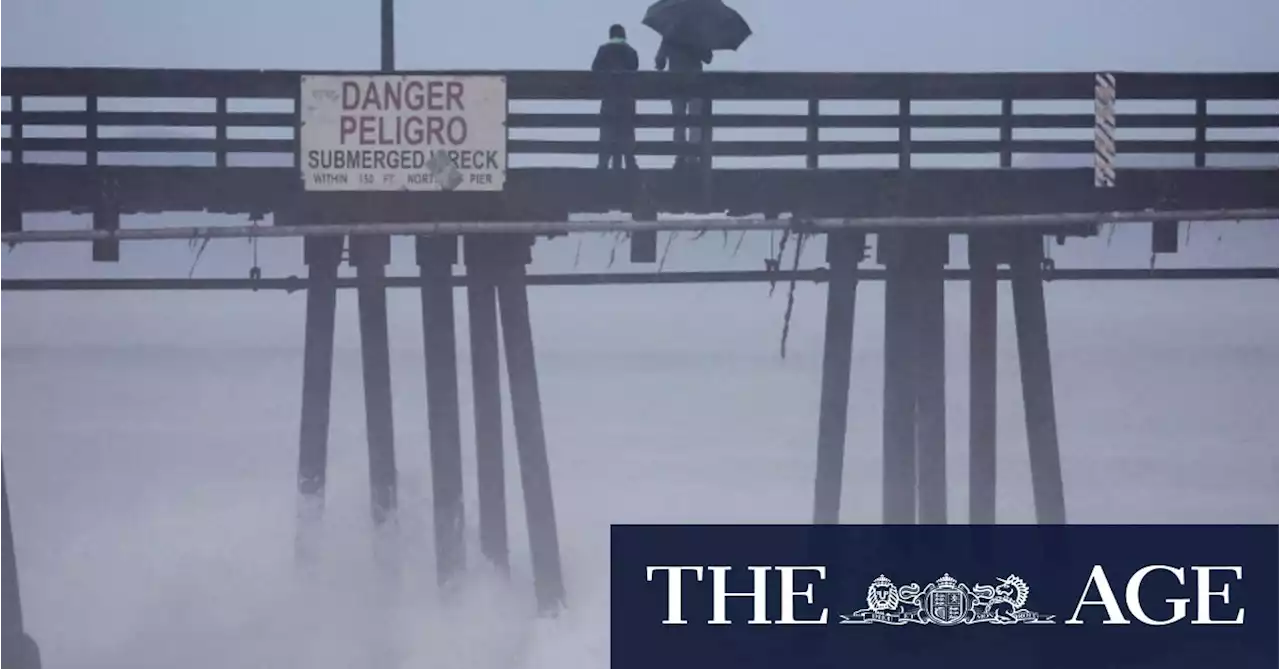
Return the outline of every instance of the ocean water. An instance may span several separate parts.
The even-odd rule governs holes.
[[[420,307],[414,291],[393,291],[390,298],[394,407],[401,502],[398,531],[382,539],[399,570],[380,568],[369,518],[363,406],[354,294],[341,294],[331,422],[329,486],[320,560],[302,569],[294,564],[295,493],[304,298],[301,294],[3,294],[2,439],[27,624],[50,667],[208,668],[239,667],[600,667],[609,663],[608,524],[623,522],[808,522],[812,495],[824,289],[799,285],[786,360],[778,355],[787,286],[725,285],[531,289],[530,297],[569,606],[557,619],[535,619],[523,509],[507,408],[508,493],[513,572],[509,583],[484,569],[475,540],[476,497],[464,293],[457,294],[470,570],[458,591],[444,598],[435,588]],[[1274,281],[1166,283],[1051,283],[1046,287],[1068,514],[1071,522],[1277,523],[1277,311]],[[842,521],[878,522],[883,288],[871,282],[859,287]],[[999,510],[1001,522],[1034,521],[1009,290],[1001,286],[999,351]],[[948,286],[948,474],[952,522],[966,522],[967,289]],[[88,249],[22,248],[4,257],[5,277],[117,272],[186,274],[191,252],[156,252],[115,268],[81,266]],[[1276,264],[1273,224],[1244,235],[1230,226],[1200,230],[1182,263]],[[669,268],[759,267],[769,240],[758,240],[732,258],[721,239],[683,240],[673,245]],[[1144,267],[1143,234],[1123,232],[1116,239],[1068,244],[1059,264]],[[604,269],[610,244],[596,239],[583,248],[562,240],[538,250],[543,271]],[[212,275],[244,261],[244,245],[212,247],[197,275]],[[276,250],[266,275],[296,273],[294,251]]]

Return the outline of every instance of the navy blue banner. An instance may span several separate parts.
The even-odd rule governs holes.
[[[1161,667],[1279,667],[1277,631],[1280,626],[1280,530],[1274,526],[796,526],[616,526],[612,527],[611,642],[613,669],[885,667]]]

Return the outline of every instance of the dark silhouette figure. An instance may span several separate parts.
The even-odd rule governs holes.
[[[675,123],[673,139],[677,144],[677,149],[684,149],[686,144],[691,144],[695,147],[692,155],[686,155],[683,151],[677,156],[676,167],[695,164],[698,160],[701,141],[711,141],[710,137],[703,138],[701,128],[696,120],[703,112],[707,102],[702,98],[677,98],[672,101],[672,106]],[[664,38],[655,58],[655,64],[657,71],[668,70],[672,72],[702,72],[704,64],[711,64],[713,56],[711,51],[678,43]],[[695,122],[690,125],[689,116],[695,117]]]
[[[635,145],[636,106],[634,97],[624,77],[610,77],[602,96],[601,113],[599,168],[606,169],[616,165],[620,169],[625,159],[627,169],[636,170]],[[616,24],[609,28],[609,41],[599,47],[592,65],[592,71],[614,73],[638,71],[639,67],[637,51],[626,42],[626,32],[623,26]]]

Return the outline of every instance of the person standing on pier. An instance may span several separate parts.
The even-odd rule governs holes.
[[[677,155],[675,167],[679,168],[696,165],[699,161],[702,130],[699,119],[705,103],[702,98],[681,98],[673,99],[672,106],[675,122],[673,138],[678,150],[687,148],[691,143],[694,153],[690,155],[680,151]],[[676,42],[664,37],[655,58],[655,68],[660,71],[668,69],[672,72],[702,72],[704,64],[710,64],[713,58],[712,51]],[[694,117],[694,122],[690,125],[689,116]]]
[[[624,159],[628,170],[636,170],[635,145],[636,106],[629,84],[623,77],[610,77],[602,96],[600,119],[600,148],[598,169],[607,169],[615,165],[621,169]],[[623,73],[639,71],[638,53],[626,42],[626,32],[623,26],[614,23],[609,30],[609,41],[599,47],[592,65],[593,72]]]
[[[721,0],[656,0],[646,11],[642,23],[659,34],[663,38],[655,59],[656,69],[674,72],[702,72],[704,64],[711,64],[714,50],[737,50],[752,32],[744,18]],[[703,84],[696,91],[678,93],[672,103],[674,119],[674,140],[677,150],[676,168],[698,165],[709,147],[711,140],[710,125],[705,117],[711,115],[713,88]]]

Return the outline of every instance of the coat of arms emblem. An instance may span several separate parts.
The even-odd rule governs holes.
[[[1030,589],[1023,579],[1014,575],[999,579],[996,585],[977,584],[971,587],[944,573],[938,579],[922,588],[915,583],[898,587],[883,574],[873,581],[867,592],[867,607],[841,617],[841,624],[887,624],[891,625],[932,624],[943,626],[965,625],[978,623],[1005,624],[1027,623],[1052,624],[1054,618],[1025,609]]]
[[[966,591],[958,587],[957,581],[946,574],[927,588],[924,594],[927,605],[924,610],[926,616],[931,622],[942,625],[953,625],[962,622],[971,607],[971,598]]]

